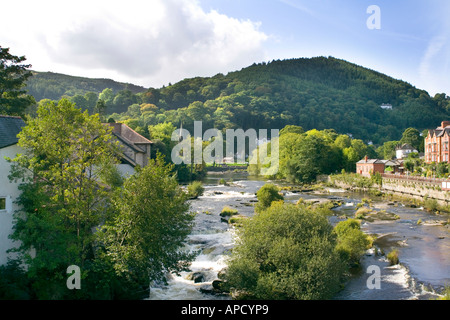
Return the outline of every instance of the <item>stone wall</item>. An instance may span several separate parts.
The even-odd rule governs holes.
[[[389,178],[383,177],[383,182],[382,186],[381,191],[389,193],[404,195],[416,198],[421,199],[429,198],[437,200],[443,204],[449,204],[450,200],[450,192],[441,190],[441,185],[435,180],[426,181],[425,179],[421,180],[410,180],[398,178]]]
[[[382,185],[381,189],[378,185],[373,185],[370,189],[375,190],[379,190],[385,193],[387,193],[421,200],[432,199],[436,199],[440,205],[450,205],[450,192],[441,190],[441,180],[437,179],[416,178],[410,177],[397,177],[393,175],[383,175]],[[341,188],[349,190],[354,190],[369,191],[369,189],[361,189],[347,183],[334,179],[334,185]]]

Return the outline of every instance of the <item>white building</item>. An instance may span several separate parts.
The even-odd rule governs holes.
[[[418,150],[414,149],[411,145],[407,144],[403,144],[396,147],[396,158],[399,159],[406,159],[410,153],[418,153]]]
[[[13,223],[13,213],[19,208],[15,203],[15,201],[20,194],[18,187],[21,182],[10,182],[8,176],[10,172],[11,164],[4,158],[15,158],[18,153],[21,153],[21,148],[17,145],[18,141],[17,135],[25,124],[23,120],[19,117],[0,116],[0,265],[5,264],[8,259],[8,255],[7,251],[14,246],[13,241],[8,237],[12,233]]]
[[[26,124],[20,117],[0,116],[0,265],[7,263],[9,255],[12,259],[14,257],[6,252],[13,247],[14,243],[9,237],[13,229],[13,220],[14,212],[20,208],[14,202],[20,195],[19,185],[21,181],[11,183],[8,177],[10,173],[11,165],[5,158],[15,159],[16,155],[24,151],[18,145],[18,134]],[[152,142],[137,133],[126,125],[118,123],[107,124],[113,128],[113,134],[120,143],[122,150],[122,155],[121,162],[118,166],[119,170],[123,176],[133,174],[135,165],[143,167],[147,165],[150,158],[150,149]]]

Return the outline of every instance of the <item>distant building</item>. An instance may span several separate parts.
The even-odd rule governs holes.
[[[356,170],[358,174],[369,177],[377,172],[383,174],[385,169],[385,164],[382,160],[376,159],[368,159],[366,156],[365,158],[356,163]]]
[[[396,174],[404,174],[403,160],[390,160],[372,159],[368,159],[366,156],[365,158],[356,163],[356,172],[361,175],[368,177],[376,173],[384,174],[387,168],[393,169],[387,173]]]
[[[396,158],[399,159],[406,159],[410,153],[418,153],[418,150],[414,149],[410,144],[403,144],[396,147]]]
[[[383,104],[379,107],[385,110],[392,110],[393,108],[394,107],[390,104]]]
[[[450,161],[449,153],[450,127],[450,121],[442,121],[441,126],[429,131],[425,139],[425,162],[428,163],[436,162],[437,163],[444,162],[449,163]]]

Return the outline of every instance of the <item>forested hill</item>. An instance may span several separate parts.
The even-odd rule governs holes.
[[[109,79],[95,79],[83,77],[72,76],[58,73],[48,72],[42,72],[32,71],[33,76],[28,79],[26,88],[30,94],[34,96],[37,101],[44,99],[58,100],[63,96],[73,96],[79,94],[84,95],[88,92],[101,93],[106,88],[111,88],[114,92],[118,92],[122,90],[129,90],[134,93],[144,92],[146,88],[132,84],[116,82],[116,81]]]
[[[163,122],[172,122],[176,127],[183,123],[183,128],[192,130],[193,120],[203,120],[203,128],[256,128],[282,128],[286,125],[291,124],[302,126],[305,130],[316,129],[335,129],[338,133],[351,134],[356,138],[377,143],[400,139],[402,132],[410,126],[420,130],[436,127],[443,119],[450,119],[450,99],[443,93],[431,98],[426,91],[418,89],[407,83],[369,69],[335,58],[318,57],[286,60],[257,64],[225,75],[219,74],[213,77],[185,79],[173,85],[157,89],[151,88],[142,93],[132,95],[119,92],[114,98],[109,92],[106,113],[119,121],[125,121],[144,132],[148,131],[148,126]],[[392,110],[380,108],[384,104],[392,104]]]

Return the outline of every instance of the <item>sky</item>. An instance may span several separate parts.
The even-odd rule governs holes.
[[[183,0],[76,0],[21,0],[19,5],[6,4],[6,0],[0,0],[0,46],[10,48],[10,53],[21,56],[25,55],[33,70],[57,72],[77,76],[111,79],[143,86],[158,88],[190,77],[207,76],[239,70],[252,64],[280,59],[327,56],[343,59],[405,81],[433,95],[437,93],[450,93],[450,1],[446,0]],[[377,11],[369,10],[376,5]]]

